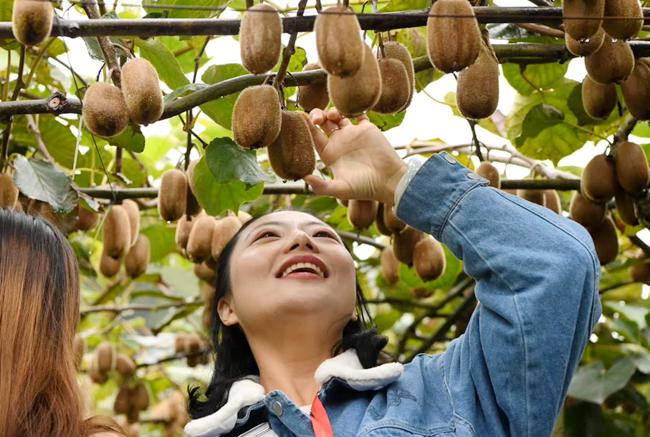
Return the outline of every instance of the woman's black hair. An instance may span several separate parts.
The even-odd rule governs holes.
[[[216,290],[211,309],[211,339],[215,355],[215,365],[211,380],[203,397],[198,386],[189,387],[189,414],[194,419],[206,416],[216,411],[226,403],[230,387],[237,380],[248,375],[259,375],[259,369],[244,333],[239,325],[227,326],[222,323],[216,310],[217,302],[229,292],[231,287],[229,269],[232,252],[242,231],[268,213],[250,220],[242,226],[238,232],[223,249],[216,266]],[[356,285],[357,309],[360,317],[356,320],[350,320],[343,330],[341,340],[333,347],[332,357],[351,348],[356,350],[361,364],[365,368],[376,366],[382,350],[388,342],[387,337],[378,334],[368,311],[367,305],[358,281]]]

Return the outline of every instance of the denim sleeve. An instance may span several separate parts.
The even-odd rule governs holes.
[[[443,356],[444,372],[455,413],[471,423],[478,435],[549,436],[573,375],[592,330],[601,314],[598,287],[600,268],[590,236],[581,226],[542,207],[487,186],[487,181],[464,167],[447,153],[430,157],[410,180],[396,207],[397,214],[402,220],[442,241],[463,262],[466,273],[476,280],[475,293],[479,303],[465,334],[452,342]],[[440,388],[432,388],[432,394]]]

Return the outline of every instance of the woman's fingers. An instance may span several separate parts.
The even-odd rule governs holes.
[[[311,114],[309,116],[305,113],[302,113],[309,127],[314,143],[316,150],[320,156],[327,144],[328,138],[323,131],[313,124]]]
[[[349,195],[349,188],[348,184],[340,180],[327,180],[315,175],[308,175],[303,178],[308,185],[309,185],[313,192],[319,195],[323,195],[332,196],[341,199],[346,199]]]

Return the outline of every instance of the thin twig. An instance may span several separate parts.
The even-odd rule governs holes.
[[[27,115],[26,118],[28,126],[30,130],[34,135],[38,149],[44,157],[46,161],[53,163],[54,159],[53,158],[47,149],[42,137],[38,124],[33,115]]]
[[[110,76],[113,82],[117,87],[121,87],[121,73],[116,51],[108,36],[96,36],[101,49],[105,62],[109,69]],[[101,17],[99,12],[96,8],[97,4],[95,0],[84,0],[81,5],[88,16],[91,20],[97,20]]]
[[[203,301],[199,299],[198,300],[188,301],[190,302],[185,301],[154,305],[140,304],[125,305],[121,306],[113,305],[97,305],[84,308],[80,310],[80,314],[84,316],[88,314],[100,312],[108,312],[118,314],[127,311],[149,311],[153,312],[173,308],[180,308],[190,306],[198,306],[203,305]]]
[[[283,51],[282,60],[278,72],[273,81],[273,86],[280,90],[286,76],[289,63],[291,58],[295,51],[295,44],[297,37],[298,31],[292,31],[289,41]],[[300,0],[296,16],[299,17],[303,16],[307,0]]]

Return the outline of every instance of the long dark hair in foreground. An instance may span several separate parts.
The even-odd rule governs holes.
[[[216,292],[212,302],[211,321],[211,338],[215,354],[215,365],[211,381],[205,392],[205,396],[201,395],[199,387],[190,387],[189,392],[189,415],[194,419],[206,416],[216,411],[226,403],[229,389],[235,381],[249,374],[259,375],[259,369],[244,333],[238,325],[230,326],[223,325],[216,310],[216,303],[231,290],[229,269],[232,252],[242,231],[264,215],[248,221],[230,241],[222,252],[216,266]],[[351,348],[356,349],[362,366],[368,368],[377,365],[380,353],[388,341],[387,337],[378,334],[372,325],[366,302],[358,282],[356,288],[358,320],[350,320],[343,330],[342,338],[332,349],[332,357]]]

